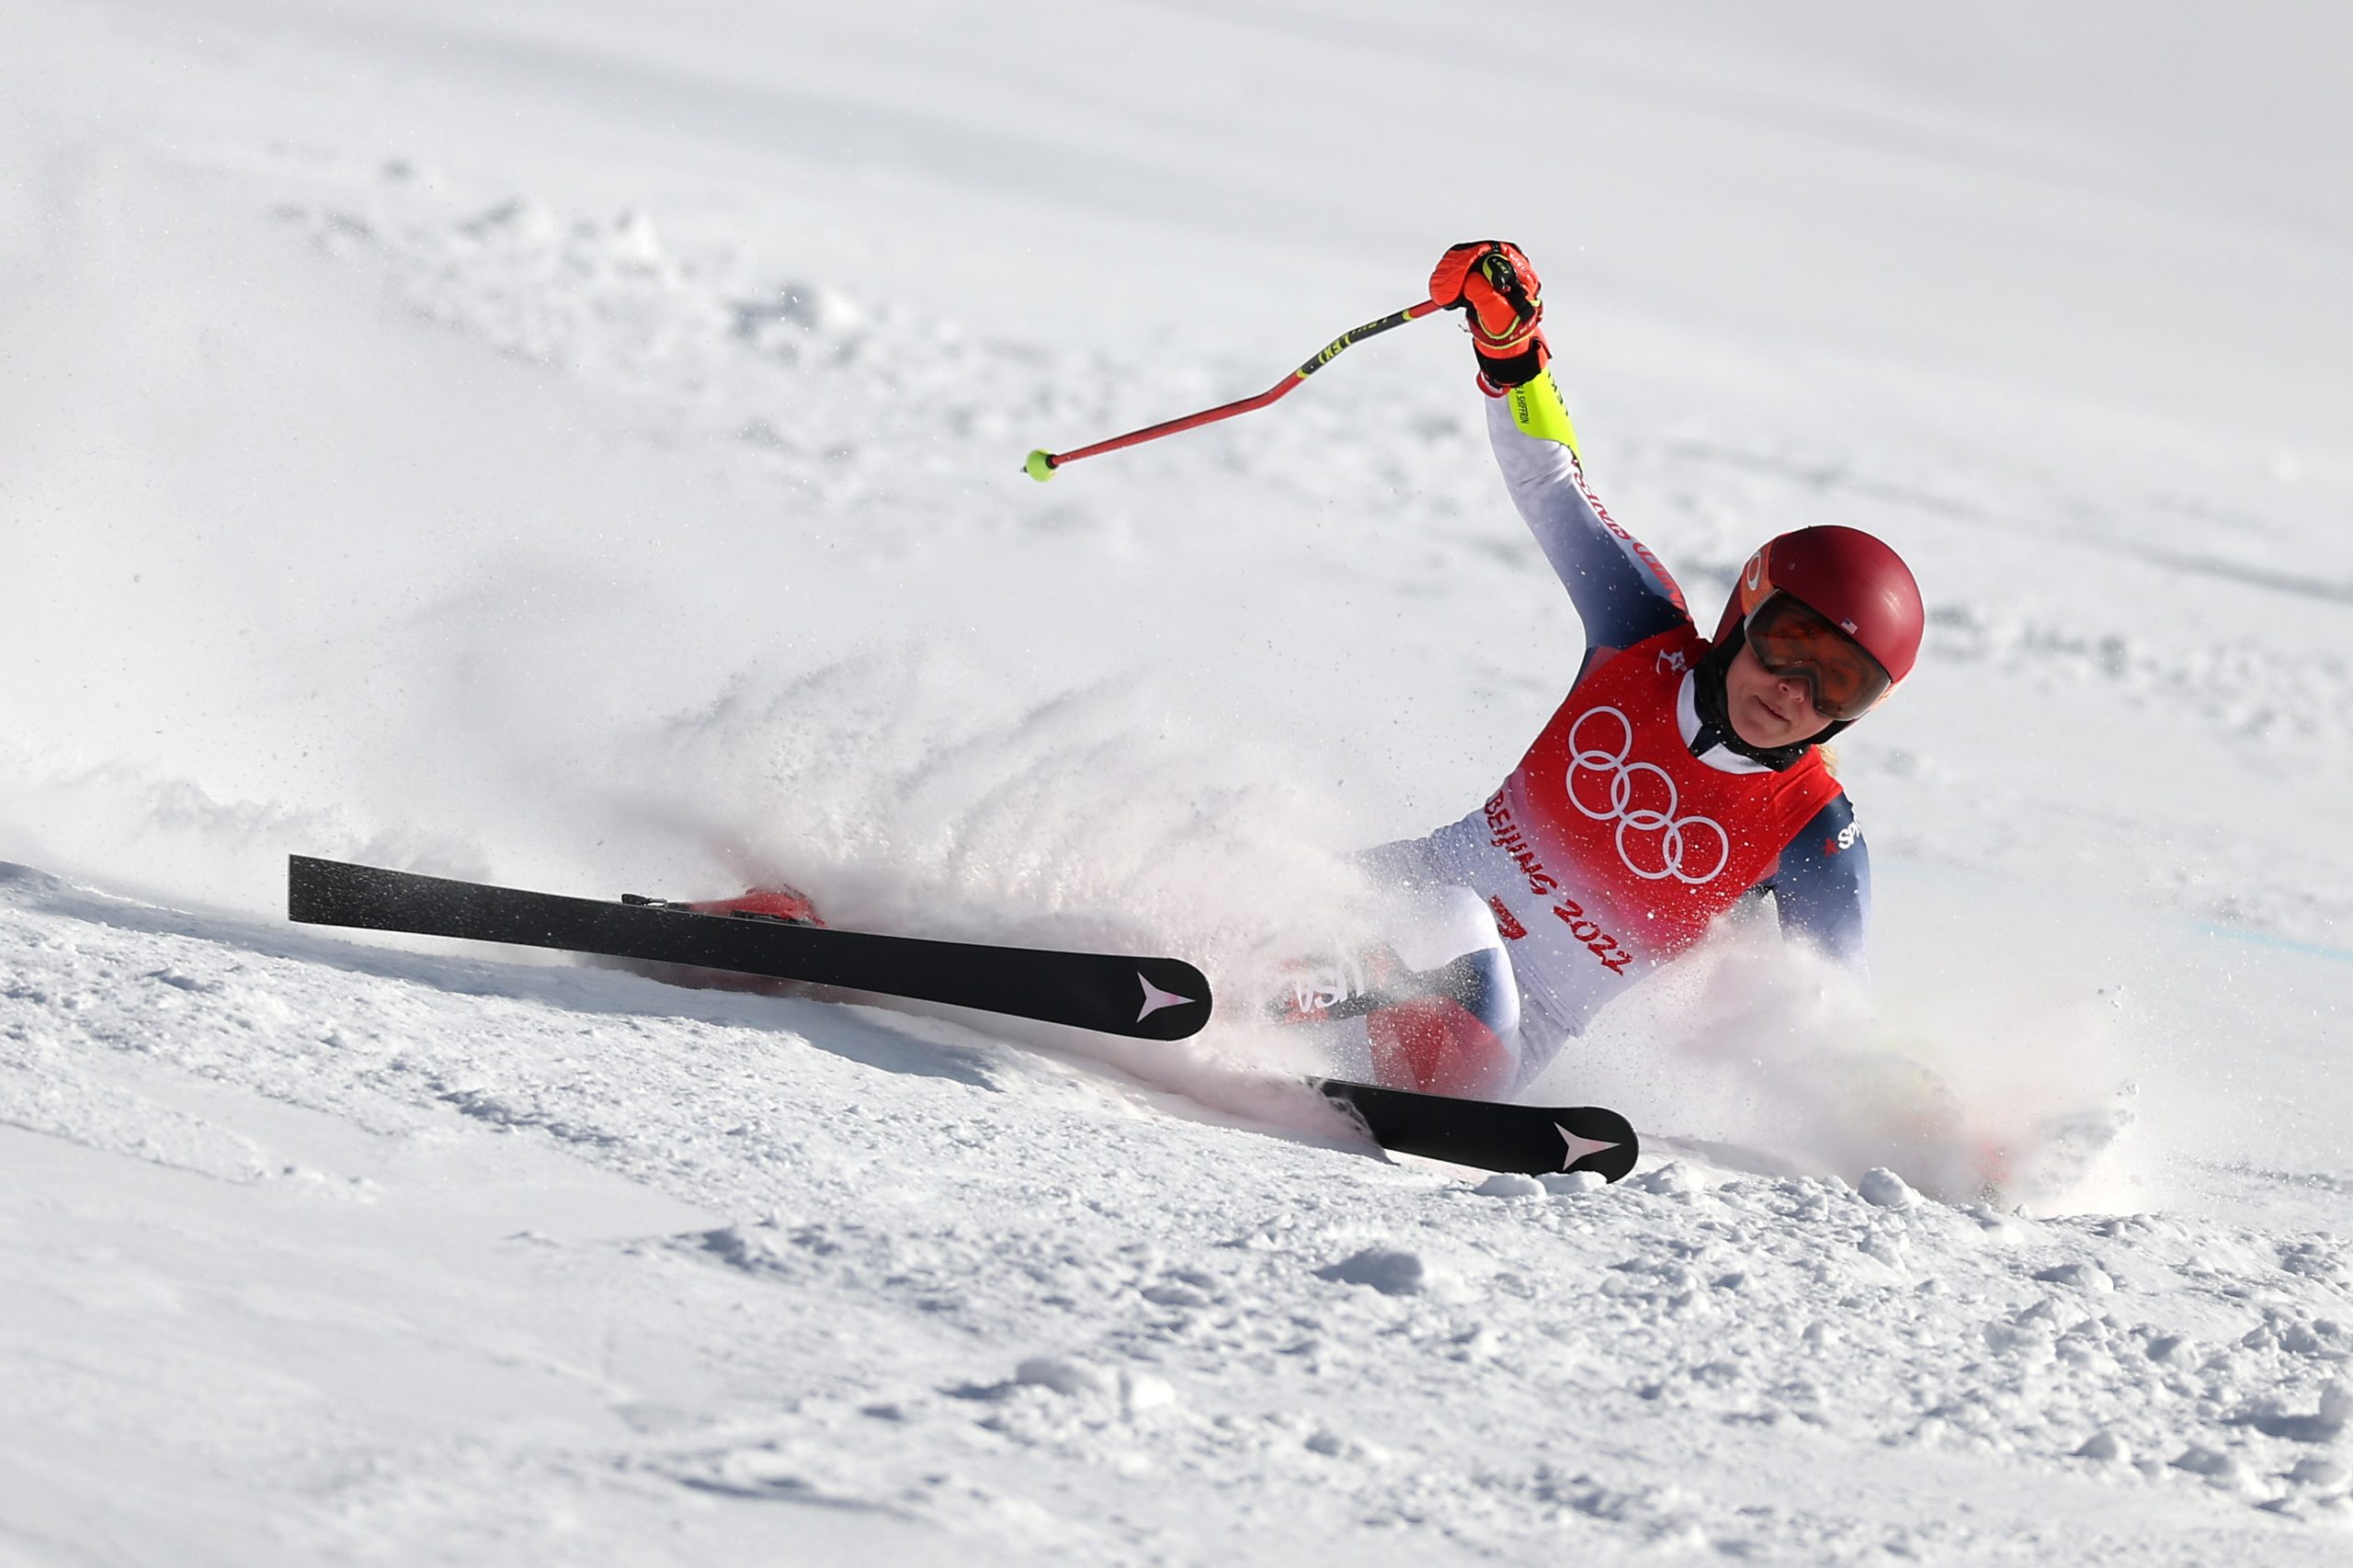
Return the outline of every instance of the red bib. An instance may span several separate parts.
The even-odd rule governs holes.
[[[1786,771],[1725,772],[1691,756],[1677,717],[1683,684],[1710,644],[1687,624],[1620,651],[1590,672],[1558,710],[1488,808],[1490,824],[1516,829],[1517,845],[1506,845],[1536,891],[1555,881],[1563,893],[1601,906],[1595,915],[1644,957],[1659,960],[1695,943],[1714,920],[1767,875],[1803,825],[1842,790],[1815,750]]]

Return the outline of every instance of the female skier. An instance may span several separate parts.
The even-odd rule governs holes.
[[[1528,1081],[1604,1006],[1700,938],[1744,894],[1769,891],[1784,931],[1859,968],[1870,901],[1868,857],[1849,803],[1818,748],[1876,705],[1912,670],[1923,632],[1924,608],[1912,574],[1888,546],[1856,528],[1817,525],[1771,539],[1747,560],[1711,639],[1700,635],[1678,587],[1657,557],[1615,521],[1586,486],[1572,427],[1549,369],[1538,276],[1516,244],[1485,240],[1449,248],[1431,277],[1430,299],[1468,315],[1493,449],[1513,498],[1582,619],[1587,647],[1566,699],[1500,788],[1476,811],[1425,837],[1380,846],[1363,858],[1382,892],[1390,942],[1351,960],[1302,971],[1277,1009],[1288,1021],[1333,1028],[1340,1064],[1390,1085],[1460,1096],[1506,1096]]]

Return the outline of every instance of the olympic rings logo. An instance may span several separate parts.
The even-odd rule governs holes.
[[[1652,881],[1673,878],[1694,887],[1712,881],[1727,868],[1731,854],[1730,835],[1719,823],[1703,815],[1677,817],[1678,794],[1673,778],[1654,763],[1631,761],[1635,728],[1622,710],[1605,705],[1587,710],[1574,722],[1568,735],[1572,756],[1565,781],[1569,801],[1591,821],[1618,824],[1614,840],[1622,862],[1636,876]],[[1580,735],[1595,720],[1614,720],[1623,734],[1614,749],[1586,744]],[[1692,869],[1694,855],[1704,864],[1712,835],[1713,864],[1698,875]]]

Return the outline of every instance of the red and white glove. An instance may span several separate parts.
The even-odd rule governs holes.
[[[1540,329],[1542,312],[1540,278],[1523,252],[1510,242],[1481,241],[1455,244],[1446,252],[1430,277],[1429,298],[1443,308],[1464,310],[1469,319],[1475,350],[1483,376],[1497,388],[1517,386],[1536,377],[1552,357]]]

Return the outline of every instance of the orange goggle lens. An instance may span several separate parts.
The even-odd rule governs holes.
[[[1811,608],[1784,593],[1774,593],[1748,615],[1745,628],[1748,645],[1768,672],[1777,676],[1801,679],[1808,685],[1815,710],[1827,719],[1846,722],[1863,716],[1893,685],[1884,667],[1847,634]]]

